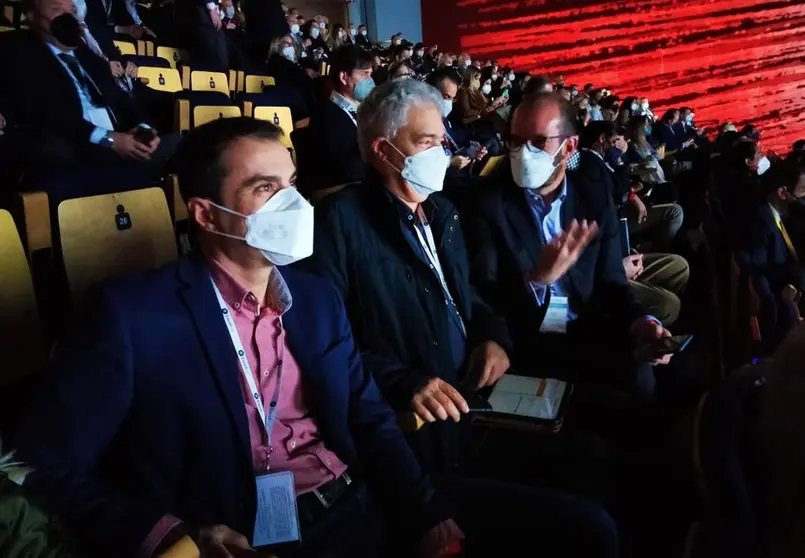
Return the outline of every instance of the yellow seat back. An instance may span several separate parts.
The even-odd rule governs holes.
[[[0,26],[0,32],[12,31],[16,30],[12,27]]]
[[[247,75],[245,78],[245,93],[263,93],[265,87],[270,86],[275,86],[275,80],[273,77],[260,75]]]
[[[158,267],[176,259],[177,253],[173,225],[164,192],[159,187],[139,190],[67,200],[58,206],[58,216],[64,265],[73,301],[78,305],[89,287],[104,280],[136,271]]]
[[[31,275],[21,240],[11,215],[8,211],[0,210],[0,352],[3,356],[3,363],[0,367],[0,385],[43,371],[47,360],[47,352],[43,341],[42,332]]]
[[[160,91],[173,93],[183,90],[179,73],[176,69],[151,67],[147,66],[140,66],[138,70],[138,77],[147,79],[149,88]]]
[[[481,171],[479,176],[484,177],[492,173],[505,159],[507,155],[501,155],[497,156],[493,156],[488,159],[487,162]]]
[[[120,40],[115,40],[114,43],[118,50],[120,51],[121,55],[137,55],[137,50],[135,44],[131,42]]]
[[[164,59],[168,61],[173,69],[177,69],[177,65],[180,60],[184,61],[188,60],[187,52],[181,49],[163,46],[158,46],[156,49],[156,56]]]
[[[241,111],[239,107],[233,106],[196,106],[193,110],[193,117],[194,127],[197,127],[217,119],[220,118],[232,118],[241,116]]]
[[[281,140],[284,145],[289,148],[293,148],[290,137],[290,133],[294,130],[291,112],[289,107],[256,106],[253,110],[253,118],[271,122],[282,130],[283,134]]]
[[[230,96],[230,90],[228,80],[226,74],[219,72],[197,71],[191,71],[191,90],[196,91],[216,91],[224,94]]]
[[[189,536],[184,536],[164,552],[157,558],[200,558],[200,550],[194,542]]]

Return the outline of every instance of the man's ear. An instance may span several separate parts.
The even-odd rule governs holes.
[[[202,198],[194,197],[187,200],[187,209],[190,220],[196,224],[200,229],[206,231],[219,230],[216,217],[216,213],[210,201]]]
[[[381,138],[375,138],[372,143],[371,146],[373,152],[381,161],[388,162],[388,157],[381,148],[386,142],[385,138],[379,137]]]
[[[339,80],[345,87],[348,83],[348,79],[349,77],[347,73],[348,72],[342,71],[340,72],[339,73]]]

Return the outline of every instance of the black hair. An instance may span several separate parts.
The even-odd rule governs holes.
[[[550,77],[545,75],[532,76],[523,89],[523,95],[538,94],[544,92],[546,86],[552,85],[552,81]]]
[[[562,122],[562,126],[561,133],[566,136],[573,136],[578,135],[577,109],[569,102],[556,93],[552,92],[543,92],[541,93],[534,93],[524,96],[523,100],[516,110],[522,110],[526,108],[532,109],[545,104],[555,103],[559,109]]]
[[[752,160],[756,157],[758,146],[754,141],[744,138],[739,138],[736,143],[729,150],[729,159],[740,168],[746,167],[746,160]]]
[[[334,84],[340,83],[339,74],[343,72],[350,74],[357,69],[367,69],[372,67],[373,55],[361,47],[354,45],[345,45],[332,52],[329,58],[330,66],[330,77]]]
[[[427,79],[427,83],[438,89],[439,86],[443,81],[447,80],[451,81],[460,87],[462,82],[460,74],[453,68],[439,68],[430,74]]]
[[[611,121],[591,121],[582,131],[579,142],[579,146],[585,148],[591,148],[598,140],[601,135],[603,135],[607,138],[613,137],[617,134],[615,123]]]
[[[191,130],[181,141],[174,156],[173,162],[177,173],[182,197],[185,202],[194,197],[208,199],[221,205],[221,188],[228,171],[223,164],[222,159],[228,148],[235,141],[242,138],[251,138],[269,141],[280,141],[283,132],[270,122],[244,117],[217,119]]]
[[[673,118],[674,113],[680,112],[678,108],[671,108],[666,111],[663,115],[661,119],[661,122],[665,123],[669,123]]]
[[[796,141],[795,141],[793,145],[792,146],[792,150],[795,152],[801,151],[805,150],[805,139],[801,139]]]

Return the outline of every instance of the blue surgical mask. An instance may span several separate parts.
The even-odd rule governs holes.
[[[646,136],[650,136],[653,130],[652,126],[650,125],[649,125],[644,128],[644,131],[646,135]]]
[[[354,92],[355,99],[359,102],[363,102],[369,95],[375,86],[375,82],[372,78],[368,78],[359,82],[356,86]]]

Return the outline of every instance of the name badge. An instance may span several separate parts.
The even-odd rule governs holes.
[[[259,476],[256,480],[257,488],[257,514],[251,547],[255,548],[289,542],[299,541],[301,537],[293,475],[290,471]]]
[[[542,333],[561,333],[563,334],[567,332],[568,313],[569,307],[567,297],[556,296],[552,296],[546,314],[539,331]]]

